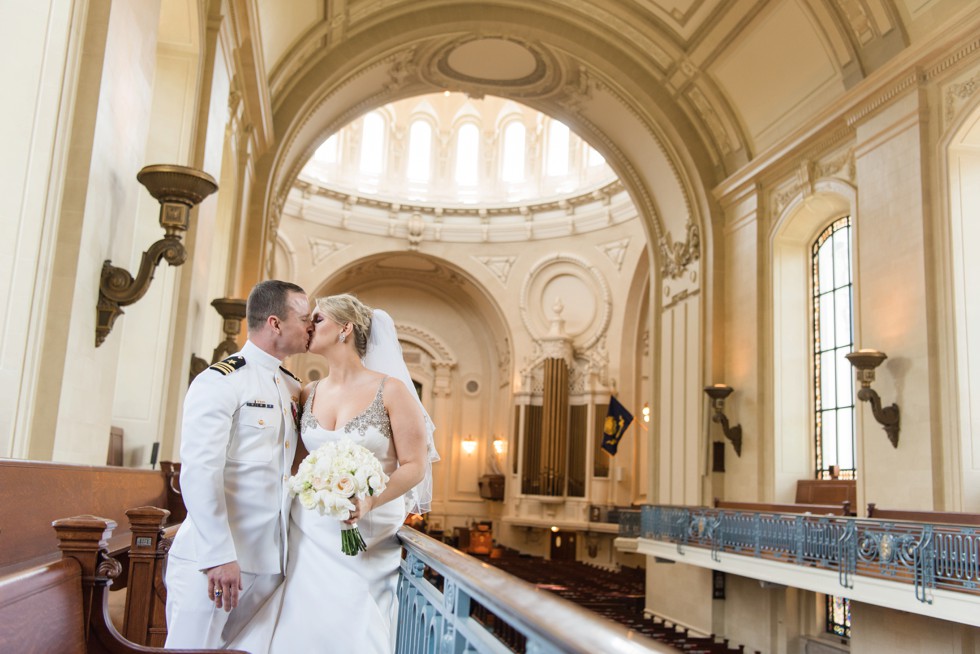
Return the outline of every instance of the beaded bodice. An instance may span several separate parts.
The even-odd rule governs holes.
[[[342,428],[336,428],[332,431],[343,431],[348,434],[356,430],[363,439],[369,427],[373,426],[385,437],[390,440],[393,436],[389,417],[383,401],[383,391],[387,376],[382,381],[373,400],[369,406],[359,414],[344,424]],[[321,427],[312,411],[312,407],[318,383],[314,386],[305,404],[301,421],[302,433]]]

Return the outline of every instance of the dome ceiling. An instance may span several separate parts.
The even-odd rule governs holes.
[[[302,169],[296,183],[308,189],[319,188],[346,195],[398,204],[417,203],[428,207],[495,208],[511,207],[514,214],[520,206],[548,204],[591,193],[614,184],[617,177],[599,153],[560,122],[517,102],[491,96],[478,98],[448,91],[396,101],[360,117],[328,137]],[[473,45],[467,55],[476,59],[457,62],[471,73],[477,73],[483,39],[461,46],[449,54]],[[514,66],[498,69],[518,74],[534,68],[514,53]]]

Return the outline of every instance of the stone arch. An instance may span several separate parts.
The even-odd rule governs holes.
[[[523,78],[508,83],[457,76],[452,88],[475,94],[491,93],[516,100],[564,121],[603,155],[623,181],[639,211],[656,258],[668,259],[672,241],[682,242],[692,227],[704,235],[710,203],[705,188],[718,175],[688,119],[674,107],[654,70],[636,70],[636,78],[622,75],[627,54],[615,33],[603,32],[597,42],[590,26],[573,17],[548,15],[542,8],[529,35],[527,15],[501,11],[492,23],[480,22],[480,34],[524,43],[545,72],[530,82]],[[307,66],[290,80],[287,93],[277,101],[276,120],[281,146],[260,160],[250,214],[254,220],[277,224],[276,210],[302,166],[319,142],[361,113],[391,101],[438,90],[430,70],[438,67],[438,55],[473,27],[479,8],[460,6],[458,12],[430,12],[422,7],[410,17],[403,16],[395,37],[385,36],[386,19],[378,18],[377,33],[370,29],[347,42],[344,59],[334,62],[327,51],[321,57],[332,64],[332,74],[325,80],[320,66]],[[580,57],[569,54],[575,42],[590,49]],[[251,242],[257,261],[265,256],[260,240]],[[263,232],[260,225],[250,225],[249,232],[259,237]],[[590,33],[591,39],[575,39]]]

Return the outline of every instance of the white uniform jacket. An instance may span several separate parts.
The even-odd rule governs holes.
[[[188,515],[175,538],[169,555],[195,562],[200,570],[237,560],[243,573],[274,574],[285,571],[286,533],[290,497],[284,483],[290,471],[297,439],[300,381],[280,366],[281,362],[249,341],[240,352],[210,367],[195,378],[185,398],[182,427],[180,487]]]

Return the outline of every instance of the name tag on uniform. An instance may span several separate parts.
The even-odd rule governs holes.
[[[273,404],[261,401],[252,401],[248,402],[247,401],[245,406],[250,407],[265,408],[270,409],[275,408]]]

